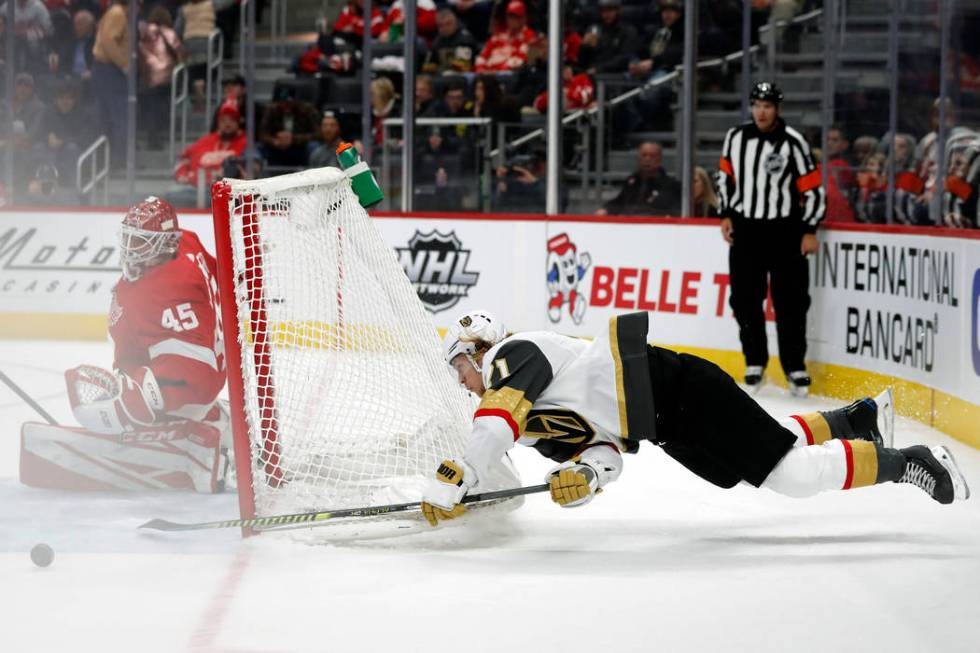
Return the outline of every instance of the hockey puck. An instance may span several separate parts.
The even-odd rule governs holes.
[[[54,551],[50,546],[44,543],[37,544],[31,549],[30,554],[31,559],[34,564],[39,567],[47,567],[52,563],[54,556]]]

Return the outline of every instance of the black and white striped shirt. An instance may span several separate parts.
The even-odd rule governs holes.
[[[762,133],[752,121],[732,128],[727,132],[719,165],[719,183],[722,217],[765,220],[782,219],[802,219],[805,232],[813,233],[824,216],[826,205],[820,171],[816,168],[807,143],[800,133],[786,125],[782,119],[778,118],[773,131]]]

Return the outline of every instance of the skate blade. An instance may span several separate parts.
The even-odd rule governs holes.
[[[797,386],[789,382],[789,391],[791,395],[797,398],[807,398],[809,395],[809,386]]]
[[[877,407],[877,427],[883,439],[883,446],[889,448],[893,448],[894,434],[894,402],[892,389],[889,387],[873,399]]]
[[[969,488],[964,477],[950,451],[944,446],[940,445],[931,448],[930,450],[934,456],[949,473],[953,484],[954,492],[954,500],[964,500],[969,498],[970,494]]]
[[[764,377],[759,383],[755,384],[744,384],[747,393],[751,395],[757,395],[766,382]]]

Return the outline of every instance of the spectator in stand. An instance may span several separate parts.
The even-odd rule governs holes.
[[[473,116],[473,103],[466,98],[466,85],[464,79],[452,79],[445,87],[442,100],[433,107],[430,113],[431,117],[452,118],[468,118]],[[462,125],[458,125],[448,130],[444,130],[442,134],[443,138],[456,139],[463,139],[467,133],[467,128]]]
[[[653,35],[648,45],[642,52],[643,58],[629,62],[628,69],[630,76],[641,84],[648,84],[667,75],[682,62],[684,41],[683,4],[677,0],[660,0],[660,26]],[[643,91],[625,107],[626,131],[634,131],[645,128],[666,130],[670,128],[672,117],[669,106],[674,94],[670,84],[662,84]]]
[[[308,161],[308,144],[318,137],[321,119],[314,107],[308,103],[296,100],[288,90],[266,108],[260,125],[258,137],[263,156],[269,166],[300,167],[306,166]]]
[[[245,78],[240,74],[236,74],[222,80],[222,104],[230,101],[237,106],[241,119],[241,125],[244,130],[245,127],[247,105],[248,101],[246,92],[247,90],[247,84]],[[211,131],[215,131],[217,127],[218,114],[223,106],[219,105],[215,110],[210,127]],[[257,122],[261,119],[261,114],[256,106],[254,115]]]
[[[158,4],[151,11],[147,22],[141,26],[138,47],[142,89],[140,93],[139,107],[140,111],[140,127],[147,132],[150,149],[160,149],[162,145],[162,137],[169,123],[171,76],[176,65],[182,61],[184,56],[183,45],[173,28],[172,20],[168,11]]]
[[[940,121],[940,101],[938,98],[933,104],[931,115],[931,131],[921,139],[916,149],[916,159],[919,163],[917,173],[923,184],[923,189],[912,211],[912,222],[916,224],[935,224],[931,214],[930,206],[936,187],[938,171],[937,158],[937,145]],[[945,106],[945,118],[948,150],[950,141],[961,137],[967,130],[955,126],[956,118],[953,103],[947,98]]]
[[[15,79],[13,99],[13,137],[15,152],[22,151],[29,151],[33,144],[32,138],[37,135],[38,124],[46,107],[36,95],[34,78],[30,73],[22,72],[16,75]],[[3,128],[0,134],[5,135],[8,118],[4,106],[3,111]],[[8,144],[4,142],[4,148]]]
[[[373,80],[370,87],[373,123],[373,130],[374,144],[378,146],[383,144],[384,135],[383,122],[387,117],[397,117],[400,112],[399,97],[395,90],[393,82],[387,77],[380,77]]]
[[[341,135],[340,124],[335,113],[331,111],[325,111],[320,126],[320,140],[311,142],[311,150],[309,158],[309,166],[314,168],[327,166],[340,167],[336,151],[344,140]],[[362,144],[356,140],[352,142],[358,152],[362,151]]]
[[[240,126],[240,116],[237,106],[232,102],[226,102],[220,107],[217,131],[203,136],[186,148],[180,155],[175,170],[175,179],[181,185],[167,193],[168,200],[173,204],[182,206],[193,205],[196,198],[196,190],[201,170],[206,173],[204,183],[210,184],[216,174],[221,171],[224,161],[230,157],[240,157],[246,149],[247,139]]]
[[[855,200],[856,218],[858,222],[879,224],[887,222],[886,209],[887,175],[886,171],[887,157],[881,153],[873,153],[866,158],[857,176],[857,191]]]
[[[437,8],[432,0],[416,0],[416,24],[417,36],[422,38],[427,44],[431,43],[437,31],[437,24],[436,20]],[[388,10],[383,22],[379,36],[379,41],[392,43],[400,41],[404,32],[404,9],[402,0],[396,0]]]
[[[692,214],[688,217],[699,218],[720,218],[720,203],[708,173],[703,167],[698,166],[694,168]]]
[[[892,139],[889,133],[884,136],[879,143],[877,151],[889,156],[889,143],[893,141],[895,148],[895,165],[898,172],[915,170],[915,162],[914,155],[916,146],[916,142],[914,138],[911,134],[903,133],[899,133]]]
[[[853,222],[855,218],[851,205],[850,198],[856,187],[856,176],[851,162],[848,157],[848,152],[850,145],[842,126],[834,125],[828,130],[827,139],[827,147],[823,158],[828,168],[827,206],[826,217],[827,221]],[[823,161],[817,167],[823,166]]]
[[[527,26],[527,11],[524,3],[520,0],[510,0],[506,6],[506,30],[493,34],[487,42],[483,50],[477,58],[475,68],[476,72],[489,72],[512,71],[518,68],[526,61],[528,45],[535,37],[535,32]]]
[[[129,65],[128,48],[128,0],[116,0],[99,21],[93,50],[94,62],[92,68],[92,90],[100,105],[100,116],[107,125],[110,147],[110,160],[113,168],[123,168],[126,162],[127,116],[127,98],[128,90],[127,73]]]
[[[356,48],[360,49],[363,41],[364,31],[363,0],[350,0],[345,6],[338,17],[332,33]],[[384,18],[377,2],[373,2],[370,23],[370,33],[373,38],[379,37],[382,32],[384,22]]]
[[[72,18],[72,35],[60,42],[54,44],[54,52],[56,64],[56,71],[60,76],[70,75],[86,81],[90,78],[93,59],[92,49],[94,45],[96,20],[90,11],[83,9],[77,11]]]
[[[56,90],[54,102],[51,106],[44,108],[35,127],[33,139],[34,166],[49,164],[55,167],[62,183],[67,186],[74,187],[76,183],[76,169],[79,155],[95,139],[91,129],[92,119],[80,104],[80,83],[72,78],[60,83]]]
[[[546,192],[546,154],[539,149],[528,155],[520,155],[514,158],[510,165],[497,168],[496,173],[497,183],[494,191],[493,204],[494,211],[540,213],[545,208]],[[563,211],[567,200],[564,196],[561,202]]]
[[[48,65],[48,38],[52,35],[53,27],[48,9],[41,0],[14,0],[14,70],[42,72],[46,70]],[[7,3],[3,2],[0,6],[0,15],[7,16]]]
[[[980,218],[978,214],[980,190],[980,134],[972,133],[950,144],[949,169],[944,186],[942,210],[942,225],[951,228],[980,228]]]
[[[637,47],[638,38],[636,29],[632,25],[621,23],[620,18],[621,0],[599,0],[600,23],[590,26],[582,40],[578,55],[580,66],[590,75],[625,72],[630,61]]]
[[[724,56],[741,49],[741,21],[743,5],[742,0],[708,0],[702,7],[698,26],[699,30],[698,47],[699,56]]]
[[[682,191],[680,182],[668,174],[662,167],[662,147],[657,143],[650,140],[641,144],[639,148],[639,169],[629,177],[620,193],[596,212],[597,215],[678,215],[680,208]]]
[[[863,165],[867,158],[877,150],[879,142],[874,136],[866,135],[856,138],[852,146],[853,156],[853,160],[861,165]]]
[[[563,43],[563,61],[577,65],[582,42],[582,36],[579,32],[579,25],[581,13],[581,7],[574,4],[567,4],[564,9],[563,32],[564,32]]]
[[[457,140],[443,137],[443,128],[431,126],[429,133],[416,157],[417,181],[415,189],[416,207],[420,210],[431,210],[442,211],[459,210],[461,204],[462,188],[460,181],[461,166]]]
[[[753,0],[753,8],[769,9],[769,25],[773,29],[762,37],[763,45],[768,48],[776,47],[777,51],[788,52],[796,52],[799,48],[798,39],[799,33],[795,28],[783,26],[802,11],[806,0]]]
[[[27,180],[27,176],[31,171],[33,139],[38,133],[38,123],[44,111],[44,106],[34,93],[34,80],[31,74],[22,72],[16,75],[13,98],[13,129],[14,179],[15,189],[21,187]],[[7,111],[7,103],[3,101],[0,105],[0,139],[0,152],[5,152],[10,145],[7,139],[7,126],[10,120],[10,116]],[[0,165],[6,165],[6,156],[0,155]]]
[[[586,73],[575,74],[573,67],[566,63],[562,70],[562,82],[564,93],[562,111],[569,111],[588,108],[593,103],[594,93],[594,88],[591,80]],[[534,107],[539,113],[547,113],[548,95],[546,89],[535,98]]]
[[[470,32],[460,25],[456,15],[451,9],[446,8],[439,11],[436,16],[436,22],[438,34],[431,47],[422,66],[424,72],[434,74],[442,74],[465,73],[473,70],[475,56],[480,47]]]
[[[425,116],[437,102],[433,85],[433,81],[431,76],[426,74],[421,74],[416,77],[415,84],[415,110],[416,116]]]
[[[463,24],[466,30],[470,32],[478,42],[484,42],[490,35],[491,16],[494,0],[448,0],[448,4]]]
[[[216,26],[216,14],[213,0],[187,0],[179,9],[177,21],[177,31],[184,44],[189,77],[192,84],[194,104],[201,106],[205,101],[208,48],[208,37]]]
[[[516,71],[516,78],[513,88],[514,95],[517,103],[523,113],[537,113],[534,103],[538,96],[547,89],[547,40],[544,35],[539,35],[529,44],[526,62]]]
[[[483,75],[477,76],[473,89],[474,95],[472,115],[476,117],[490,117],[495,123],[500,122],[510,123],[520,122],[521,117],[520,110],[513,97],[506,95],[499,81],[493,75]]]

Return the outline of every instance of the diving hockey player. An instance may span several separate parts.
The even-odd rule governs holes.
[[[891,392],[832,411],[793,416],[780,422],[770,416],[721,369],[702,358],[647,345],[648,314],[634,313],[611,318],[608,330],[589,342],[548,332],[517,333],[508,337],[501,322],[485,310],[463,314],[446,332],[444,354],[466,388],[481,397],[466,450],[460,459],[442,461],[423,494],[422,512],[431,525],[460,516],[466,508],[459,502],[470,490],[479,489],[484,470],[518,442],[560,463],[546,475],[553,501],[564,507],[584,506],[603,487],[620,477],[624,453],[636,453],[642,440],[650,440],[695,474],[718,486],[729,489],[742,481],[792,497],[808,497],[823,491],[851,489],[890,481],[915,485],[943,505],[969,497],[968,486],[946,446],[893,449]]]

